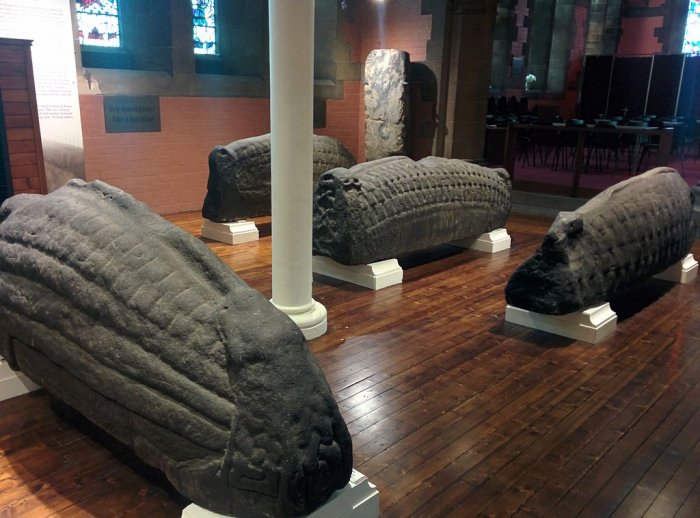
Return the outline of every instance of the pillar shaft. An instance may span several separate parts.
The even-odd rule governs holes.
[[[314,18],[314,0],[269,0],[270,24],[271,161],[272,171],[272,303],[291,317],[300,327],[307,338],[319,336],[326,331],[326,310],[312,298],[312,276],[311,253],[312,246],[313,96]]]

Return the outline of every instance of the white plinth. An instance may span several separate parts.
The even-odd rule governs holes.
[[[688,254],[688,255],[664,271],[654,276],[655,278],[672,282],[684,284],[692,282],[697,277],[698,271],[698,263],[694,258],[692,254]]]
[[[278,304],[271,300],[272,304],[291,318],[294,322],[301,330],[306,340],[310,340],[321,336],[327,332],[327,311],[325,307],[312,298],[309,304],[302,306],[285,306]]]
[[[355,284],[375,290],[381,289],[393,285],[401,283],[403,278],[403,270],[396,259],[390,259],[363,265],[348,266],[337,262],[327,257],[321,256],[314,256],[312,260],[312,266],[313,272]]]
[[[375,486],[363,475],[355,470],[353,470],[350,481],[346,487],[334,493],[326,504],[309,515],[308,518],[377,518],[379,514],[379,494]],[[182,518],[232,518],[209,511],[191,503],[182,511]]]
[[[450,244],[461,247],[488,253],[494,253],[511,248],[511,238],[505,228],[500,228],[489,232],[485,233],[476,238],[469,238],[450,242]]]
[[[20,372],[12,370],[4,359],[0,356],[0,401],[8,399],[37,390],[41,388]]]
[[[617,316],[608,303],[591,307],[581,311],[563,315],[547,315],[529,311],[509,305],[506,308],[506,321],[527,327],[594,344],[598,343],[614,332],[616,328]]]
[[[201,229],[201,235],[206,238],[229,244],[239,244],[257,240],[259,239],[259,232],[254,222],[242,220],[236,222],[226,223],[213,222],[205,219]]]

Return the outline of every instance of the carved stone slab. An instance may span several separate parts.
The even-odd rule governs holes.
[[[313,223],[313,250],[316,255],[327,256],[337,262],[348,265],[369,264],[451,241],[479,235],[503,226],[510,212],[511,204],[511,185],[507,172],[502,169],[490,169],[460,160],[429,157],[416,162],[406,157],[390,157],[357,165],[350,169],[335,169],[321,176],[315,193]]]
[[[271,165],[270,134],[263,135],[235,141],[225,146],[218,146],[209,154],[209,177],[207,187],[208,191],[203,204],[202,214],[205,219],[217,222],[232,222],[245,218],[271,214]],[[338,139],[324,136],[313,135],[313,185],[315,186],[319,176],[323,173],[336,167],[352,167],[357,161]]]
[[[297,326],[259,293],[240,280],[203,243],[154,214],[129,195],[102,182],[86,183],[76,180],[48,195],[17,195],[0,207],[0,354],[29,377],[133,449],[144,461],[163,470],[178,491],[198,505],[218,513],[237,516],[295,516],[309,514],[348,482],[352,468],[352,441],[323,375]]]
[[[687,255],[695,238],[692,195],[686,183],[673,168],[656,168],[636,177],[623,181],[605,190],[574,212],[561,212],[552,225],[539,249],[513,273],[506,287],[506,299],[508,304],[533,312],[556,315],[566,314],[606,301],[638,282],[666,269]]]
[[[365,63],[365,83],[364,92],[366,119],[365,124],[365,156],[368,161],[395,155],[407,155],[409,148],[408,136],[409,110],[408,73],[409,57],[407,52],[394,49],[375,49],[370,52]]]

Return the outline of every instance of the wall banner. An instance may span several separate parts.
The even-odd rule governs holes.
[[[84,178],[84,157],[77,80],[75,49],[70,0],[0,0],[0,37],[34,40],[31,49],[39,118],[47,182],[49,191],[56,189],[73,177]]]

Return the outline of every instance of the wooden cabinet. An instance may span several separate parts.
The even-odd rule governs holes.
[[[0,184],[12,187],[9,194],[30,193],[46,193],[47,191],[33,73],[31,57],[31,40],[0,38],[0,89],[1,103],[0,146],[0,161],[4,178],[0,178]]]

